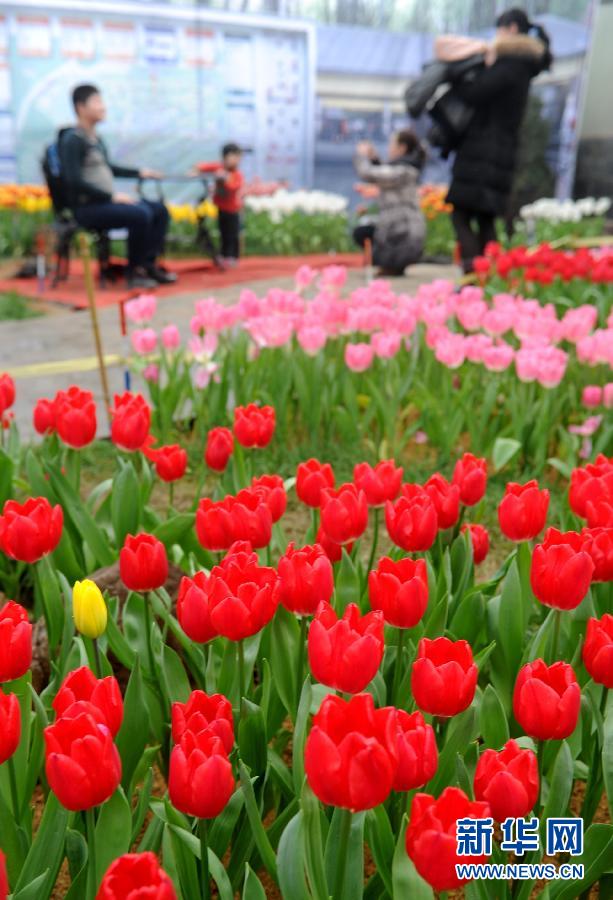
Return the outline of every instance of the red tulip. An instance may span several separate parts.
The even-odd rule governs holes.
[[[455,525],[459,518],[460,488],[457,484],[451,484],[439,473],[435,473],[426,481],[424,488],[433,503],[437,513],[439,529],[444,530]]]
[[[91,443],[95,438],[97,426],[96,411],[96,405],[92,393],[73,385],[65,392],[60,390],[56,396],[54,404],[55,418],[55,429],[63,442],[73,448],[79,449]]]
[[[472,802],[459,787],[446,787],[437,799],[425,793],[417,793],[412,800],[409,823],[406,834],[406,849],[419,874],[437,891],[449,891],[467,882],[458,878],[455,865],[468,862],[476,865],[487,862],[486,854],[467,857],[457,855],[457,820],[465,818],[481,819],[490,817],[489,805],[484,802]]]
[[[21,715],[19,703],[17,696],[13,693],[5,694],[0,689],[0,765],[7,761],[16,751],[19,745],[21,734]]]
[[[53,701],[52,705],[58,717],[63,717],[69,715],[74,718],[74,712],[70,714],[71,707],[76,707],[83,711],[83,704],[88,704],[90,713],[92,708],[97,709],[102,715],[101,719],[94,714],[95,719],[107,725],[114,738],[119,731],[123,720],[123,701],[117,681],[112,675],[98,680],[93,672],[86,666],[82,666],[67,675]]]
[[[489,533],[485,527],[479,524],[471,523],[462,526],[461,531],[463,534],[467,529],[470,533],[473,552],[473,561],[476,566],[485,560],[489,551]]]
[[[237,553],[226,557],[221,566],[214,567],[211,573],[208,587],[209,607],[212,624],[219,634],[232,640],[238,641],[255,634],[261,630],[273,617],[279,601],[279,580],[276,571],[269,567],[259,566],[255,554]]]
[[[511,482],[506,485],[505,494],[498,508],[498,518],[502,532],[511,540],[517,542],[534,539],[545,525],[549,503],[549,493],[547,489],[539,490],[537,481],[533,480],[523,485]]]
[[[445,637],[440,637],[433,640],[424,638],[420,640],[411,676],[411,687],[417,706],[428,713],[442,717],[454,716],[470,706],[474,696],[478,674],[470,645],[464,640],[453,641]]]
[[[374,468],[367,463],[357,464],[354,468],[354,482],[358,490],[363,491],[370,506],[383,506],[385,502],[395,500],[400,491],[403,474],[402,468],[395,466],[394,459],[378,462]]]
[[[601,480],[608,480],[613,478],[613,461],[600,454],[593,463],[588,464],[584,467],[574,469],[571,474],[569,494],[569,503],[574,513],[581,518],[587,518],[587,502],[592,499],[602,491]]]
[[[56,548],[61,538],[63,523],[63,511],[59,505],[52,506],[45,497],[27,499],[23,505],[14,500],[7,500],[0,518],[0,549],[10,557],[23,562],[34,563]]]
[[[145,592],[155,590],[164,585],[168,578],[168,560],[164,544],[151,534],[141,533],[137,535],[127,535],[120,553],[119,564],[120,576],[124,585],[131,591]]]
[[[334,582],[332,565],[323,548],[317,544],[299,549],[292,542],[288,545],[285,555],[280,559],[277,567],[280,581],[280,601],[289,611],[301,616],[313,615],[321,602],[329,602],[334,590]]]
[[[194,690],[186,703],[176,702],[172,704],[172,735],[174,743],[179,743],[185,732],[190,731],[195,734],[205,733],[210,736],[214,736],[220,739],[227,754],[231,753],[234,743],[234,728],[232,708],[230,701],[224,696],[220,694],[207,695],[204,691]]]
[[[532,590],[539,601],[547,606],[567,610],[575,609],[585,597],[590,587],[594,565],[589,554],[582,549],[582,537],[575,532],[561,533],[553,528],[548,528],[542,544],[536,546],[533,552],[530,575]]]
[[[275,410],[270,406],[260,407],[253,402],[245,407],[239,406],[234,409],[234,435],[239,443],[246,448],[258,447],[263,448],[269,444],[273,436],[275,428]]]
[[[296,476],[296,492],[299,499],[306,505],[313,508],[321,507],[322,492],[327,489],[332,489],[335,485],[335,477],[331,466],[327,463],[322,464],[317,459],[311,459],[298,465]]]
[[[592,495],[587,499],[586,506],[586,514],[588,527],[593,528],[613,528],[613,473],[603,478],[598,482],[598,486]]]
[[[151,411],[143,396],[139,394],[133,394],[127,391],[122,395],[115,395],[114,406],[111,410],[112,419],[111,434],[112,441],[119,447],[128,451],[136,451],[142,448],[148,436],[151,422]]]
[[[185,576],[181,579],[177,601],[177,618],[183,630],[190,639],[199,643],[206,643],[218,635],[211,622],[207,590],[209,579],[205,572],[198,572],[191,578]]]
[[[320,525],[317,532],[316,542],[324,551],[331,563],[335,563],[340,562],[344,548],[347,553],[351,553],[355,543],[351,542],[345,545],[339,545],[332,541]]]
[[[203,819],[211,819],[220,814],[227,804],[234,790],[234,781],[231,764],[228,759],[222,742],[219,738],[203,732],[196,734],[189,730],[184,732],[180,742],[173,748],[170,759],[168,788],[171,802],[180,811],[188,815]]]
[[[603,685],[609,690],[613,689],[613,614],[604,614],[600,620],[593,618],[588,619],[586,637],[582,652],[584,664],[588,672],[595,682]]]
[[[35,429],[38,434],[44,435],[53,433],[56,428],[56,421],[55,402],[45,398],[41,398],[37,402],[34,408],[33,415],[33,424]]]
[[[310,625],[308,637],[308,651],[310,667],[315,678],[326,686],[348,693],[357,693],[365,689],[375,675],[382,661],[384,649],[384,621],[381,612],[371,612],[361,617],[357,604],[349,603],[341,619],[328,603],[322,603]]]
[[[359,538],[365,532],[368,522],[368,506],[364,493],[358,490],[354,484],[348,483],[340,486],[339,490],[327,489],[322,493],[321,502],[321,526],[331,540],[336,543],[344,545]]]
[[[452,482],[460,488],[460,502],[466,506],[474,506],[482,499],[485,494],[487,483],[487,464],[485,458],[478,458],[469,453],[465,453],[455,464]]]
[[[416,485],[404,485],[402,495],[395,503],[387,502],[385,509],[385,519],[388,532],[393,543],[408,552],[415,552],[428,550],[434,542],[438,529],[438,518],[435,506],[426,492],[420,487]]]
[[[532,737],[543,740],[561,740],[571,735],[577,724],[580,707],[581,694],[574,671],[570,665],[561,661],[555,662],[550,667],[540,658],[526,665],[520,670],[515,683],[513,698],[513,710],[515,718],[525,732]]]
[[[584,528],[581,533],[582,543],[582,548],[591,558],[594,565],[592,576],[592,582],[606,582],[613,581],[613,527],[608,528]]]
[[[305,770],[310,787],[322,803],[349,809],[354,812],[373,808],[384,802],[391,790],[397,767],[397,733],[396,710],[391,707],[376,710],[371,694],[358,694],[346,701],[335,695],[327,695],[313,719],[313,726],[307,738],[305,750]]]
[[[15,680],[24,675],[30,667],[32,659],[32,627],[29,621],[27,611],[20,605],[12,601],[7,601],[0,609],[0,683]]]
[[[501,751],[486,749],[479,758],[474,777],[475,799],[485,801],[489,804],[493,818],[499,823],[508,818],[525,818],[534,807],[539,795],[539,774],[536,754],[531,749],[522,749],[516,741],[511,739],[505,745]]]
[[[14,403],[16,394],[14,381],[8,373],[4,373],[0,375],[0,419],[4,414]]]
[[[255,549],[267,546],[270,541],[272,532],[272,518],[270,510],[261,495],[256,494],[252,489],[243,489],[235,496],[228,495],[221,501],[215,502],[207,498],[201,498],[196,515],[196,530],[199,542],[206,549],[217,551],[227,550],[235,541],[248,541]]]
[[[154,463],[157,475],[163,481],[169,483],[180,480],[184,476],[187,466],[188,459],[186,450],[182,448],[177,444],[148,449],[144,454]]]
[[[46,728],[44,732],[46,747],[46,774],[49,785],[63,806],[72,811],[86,810],[103,803],[112,796],[120,783],[122,770],[120,757],[108,727],[95,721],[89,714],[82,714],[72,718],[59,718],[56,723]]]
[[[224,471],[233,452],[234,446],[234,439],[230,429],[223,427],[217,427],[210,430],[207,436],[207,440],[204,458],[207,466],[215,471],[219,472]]]
[[[105,873],[96,896],[96,900],[155,900],[176,900],[176,894],[172,880],[161,867],[155,854],[149,850],[144,852],[124,854],[113,861]]]
[[[271,513],[272,522],[275,523],[280,520],[285,512],[287,504],[287,496],[285,490],[283,479],[277,475],[263,475],[258,477],[253,477],[251,488],[256,495],[261,497],[264,502],[268,507]]]
[[[437,769],[438,761],[438,752],[433,727],[426,723],[421,713],[417,711],[410,715],[402,709],[397,709],[397,742],[398,764],[392,788],[396,791],[408,791],[426,784],[434,775]]]
[[[8,874],[7,876],[6,863],[4,853],[0,849],[0,900],[4,900],[8,897],[9,891]]]
[[[428,579],[426,565],[423,559],[414,560],[407,558],[395,561],[383,556],[379,561],[377,570],[369,573],[368,580],[369,597],[371,608],[382,611],[387,623],[399,628],[412,628],[420,621],[424,614],[428,603]]]

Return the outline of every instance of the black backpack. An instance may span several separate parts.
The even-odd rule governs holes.
[[[73,129],[65,127],[59,130],[55,140],[45,148],[41,164],[43,174],[50,196],[54,212],[58,216],[65,216],[70,210],[70,205],[68,192],[62,169],[60,149],[60,144],[65,134]]]

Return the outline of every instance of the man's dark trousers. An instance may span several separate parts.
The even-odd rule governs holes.
[[[109,202],[84,205],[74,210],[75,220],[83,227],[91,230],[95,229],[106,230],[125,228],[128,230],[128,264],[131,269],[150,266],[162,254],[169,221],[169,213],[163,203],[141,199],[138,203],[130,204]]]

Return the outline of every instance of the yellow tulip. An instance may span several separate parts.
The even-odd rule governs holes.
[[[107,608],[100,589],[92,580],[86,579],[75,582],[73,589],[73,615],[76,628],[80,633],[92,639],[96,639],[104,633],[107,623]]]

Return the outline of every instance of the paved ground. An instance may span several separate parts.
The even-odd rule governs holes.
[[[68,310],[50,304],[48,314],[39,318],[10,322],[0,322],[0,371],[40,363],[91,357],[95,352],[89,312]],[[31,415],[34,404],[39,397],[53,396],[56,391],[75,383],[93,391],[102,410],[102,394],[97,371],[75,372],[20,376],[16,377],[18,399],[15,408],[16,419],[22,435],[27,438],[32,435]],[[203,291],[160,300],[154,326],[158,329],[169,323],[177,323],[184,337],[189,336],[189,322],[193,312],[194,301],[209,295],[203,278]],[[413,292],[419,284],[438,278],[457,278],[458,271],[455,267],[423,264],[412,268],[407,276],[393,281],[397,291]],[[123,354],[125,347],[120,332],[117,308],[106,308],[98,311],[104,352],[108,354]],[[292,287],[292,279],[282,278],[248,285],[262,295],[271,287]],[[215,295],[220,301],[234,302],[246,285],[238,285],[216,291]],[[108,373],[111,392],[123,390],[123,370],[119,367],[110,367]],[[354,288],[364,283],[364,273],[357,270],[349,270],[349,287]],[[104,430],[104,417],[99,415],[100,431]]]

